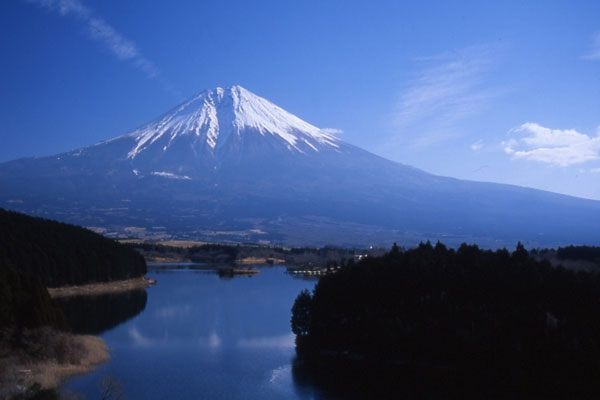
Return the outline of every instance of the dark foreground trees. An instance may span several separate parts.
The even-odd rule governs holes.
[[[76,368],[88,368],[107,359],[108,353],[102,341],[61,332],[70,328],[63,312],[50,297],[46,287],[101,282],[143,276],[146,272],[145,260],[135,250],[82,228],[0,209],[0,398],[27,399],[59,399],[58,393],[54,389],[42,388],[37,382],[54,382],[60,375],[54,371],[67,371]],[[69,311],[91,311],[93,322],[83,328],[94,330],[103,322],[96,311],[106,311],[116,318],[129,318],[145,306],[146,292],[130,293],[126,306],[121,307],[110,298],[106,307],[118,309],[108,310],[86,307],[86,300],[79,300],[75,307],[70,307]],[[115,398],[116,392],[110,391],[102,393],[105,398]]]
[[[0,326],[16,326],[32,328],[41,326],[66,327],[64,316],[51,300],[46,287],[81,284],[93,282],[103,282],[140,276],[146,274],[146,265],[142,256],[134,250],[83,228],[0,209]]]
[[[43,284],[50,287],[116,280],[142,276],[146,273],[146,264],[142,256],[133,249],[81,227],[29,216],[0,209],[0,268],[12,268],[40,279]]]
[[[310,327],[311,309],[312,297],[308,290],[303,290],[296,299],[292,308],[291,327],[293,332],[297,337],[302,338],[306,337],[308,335]]]
[[[428,243],[407,251],[395,250],[382,257],[369,258],[357,264],[342,268],[338,273],[321,278],[312,297],[302,292],[293,308],[292,321],[308,322],[308,329],[296,322],[297,352],[301,360],[344,360],[343,364],[385,365],[384,371],[401,373],[420,371],[425,375],[453,376],[489,388],[529,389],[549,393],[566,389],[574,391],[598,390],[600,374],[600,279],[597,275],[551,267],[549,263],[533,261],[521,245],[512,254],[505,250],[487,251],[465,244],[455,251],[439,243],[434,247]]]
[[[7,326],[12,326],[32,328],[43,326],[50,326],[63,329],[67,326],[65,318],[60,309],[52,302],[47,290],[39,278],[32,276],[21,271],[4,265],[0,267],[0,329]]]

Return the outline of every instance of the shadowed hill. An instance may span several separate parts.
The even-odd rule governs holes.
[[[126,279],[142,276],[147,272],[144,258],[132,249],[84,228],[0,209],[0,267],[5,268],[12,268],[39,279],[45,286],[51,287]]]

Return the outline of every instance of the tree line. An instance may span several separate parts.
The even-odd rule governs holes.
[[[4,268],[10,267],[39,278],[46,287],[54,287],[125,279],[142,276],[146,273],[146,262],[140,254],[126,246],[81,227],[0,209],[0,265]]]
[[[18,326],[32,328],[42,326],[50,326],[64,329],[67,325],[64,315],[51,300],[46,287],[53,287],[116,280],[142,276],[146,273],[146,265],[142,256],[134,250],[88,230],[80,227],[0,209],[0,326]]]
[[[535,261],[520,243],[512,253],[505,249],[492,251],[465,244],[454,250],[438,242],[435,246],[428,242],[407,251],[394,246],[385,256],[367,258],[355,264],[350,263],[334,274],[322,277],[312,293],[305,291],[299,294],[292,309],[291,325],[296,337],[296,348],[299,358],[307,362],[331,357],[389,366],[388,371],[398,366],[429,371],[447,371],[482,383],[487,387],[497,384],[505,387],[539,389],[548,393],[567,388],[575,391],[592,386],[597,390],[600,367],[600,278],[597,274],[554,267],[547,261]]]
[[[562,260],[568,259],[577,260],[583,260],[593,262],[600,265],[600,247],[592,246],[570,246],[566,247],[561,247],[557,249],[557,257]]]

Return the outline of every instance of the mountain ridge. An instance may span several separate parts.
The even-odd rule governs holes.
[[[476,241],[490,247],[511,246],[519,240],[534,245],[594,244],[600,233],[600,202],[510,185],[467,181],[433,175],[419,169],[391,161],[349,144],[238,86],[205,90],[140,128],[101,143],[48,157],[17,160],[0,164],[0,206],[95,228],[110,236],[130,236],[197,239],[216,241],[249,241],[293,245],[388,245],[395,241],[408,245],[428,239],[458,244],[463,241]]]
[[[199,139],[194,145],[206,145],[212,155],[216,157],[220,149],[236,136],[240,137],[243,130],[254,130],[264,136],[270,134],[286,142],[288,150],[302,152],[309,150],[318,151],[321,146],[337,147],[338,139],[277,106],[265,99],[250,92],[238,85],[225,88],[220,87],[203,91],[159,118],[125,135],[134,138],[138,145],[128,153],[128,158],[133,159],[150,146],[164,137],[168,139],[168,143],[163,146],[163,151],[167,151],[170,145],[176,140],[186,136],[194,136]],[[112,140],[119,140],[122,136]]]

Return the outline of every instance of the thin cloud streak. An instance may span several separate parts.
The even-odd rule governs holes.
[[[343,132],[343,130],[334,128],[322,128],[321,131],[327,134],[336,135],[342,134]]]
[[[477,114],[499,95],[499,91],[484,87],[486,73],[493,66],[499,49],[497,45],[486,45],[466,48],[455,52],[449,52],[435,56],[417,59],[424,67],[413,80],[406,90],[401,93],[392,113],[392,123],[394,130],[403,136],[409,133],[413,135],[408,142],[416,147],[433,145],[461,135],[459,127],[464,120]],[[406,137],[402,137],[401,141],[406,142]]]
[[[523,159],[540,162],[563,167],[584,163],[594,160],[600,159],[600,133],[595,138],[571,129],[564,130],[547,128],[531,122],[527,122],[509,132],[513,137],[501,143],[506,154],[511,155],[513,159]]]
[[[475,151],[476,152],[482,149],[483,149],[484,145],[483,144],[483,140],[481,139],[475,142],[470,146],[471,150]]]
[[[592,39],[592,43],[589,50],[587,54],[582,57],[583,59],[590,60],[600,60],[600,32],[596,32],[593,37]]]
[[[144,74],[147,78],[156,80],[168,91],[174,94],[178,95],[178,93],[171,84],[162,77],[159,70],[152,62],[142,55],[140,50],[135,43],[122,35],[108,23],[101,18],[96,16],[92,9],[83,4],[78,0],[25,0],[26,2],[36,4],[50,11],[55,12],[64,17],[72,17],[80,21],[86,25],[90,38],[100,43],[114,55],[117,59],[130,62],[133,66]]]

